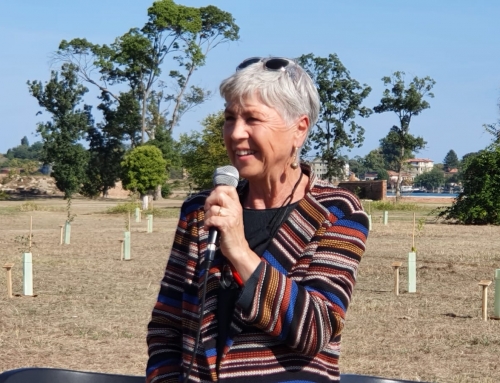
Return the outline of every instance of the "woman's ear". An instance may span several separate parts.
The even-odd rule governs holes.
[[[294,146],[298,147],[302,147],[307,137],[309,129],[309,119],[307,115],[303,115],[299,118],[295,134],[295,144]]]

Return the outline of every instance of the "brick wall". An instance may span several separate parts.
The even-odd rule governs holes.
[[[378,180],[374,181],[349,181],[341,182],[337,185],[340,187],[349,190],[355,194],[361,199],[382,200],[386,199],[387,184],[387,180]]]

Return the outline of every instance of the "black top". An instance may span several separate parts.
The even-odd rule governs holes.
[[[234,281],[228,267],[223,267],[222,272],[222,280],[218,295],[218,305],[217,309],[218,327],[219,333],[217,339],[217,366],[219,366],[220,359],[228,336],[236,301],[241,297],[240,301],[244,300],[250,304],[258,281],[258,276],[260,272],[260,266],[256,269],[250,278],[241,290]],[[245,237],[248,242],[251,249],[260,256],[264,253],[270,240],[274,235],[278,229],[298,203],[298,202],[285,206],[285,207],[260,210],[248,209],[243,209],[243,217]]]

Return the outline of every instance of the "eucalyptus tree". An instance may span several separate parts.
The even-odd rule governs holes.
[[[177,4],[171,0],[158,0],[148,10],[148,22],[141,28],[132,28],[109,45],[101,45],[92,43],[83,38],[77,38],[70,41],[62,40],[54,58],[75,65],[81,78],[96,87],[119,104],[124,102],[123,95],[116,90],[123,88],[123,83],[129,87],[129,91],[140,104],[141,125],[140,123],[141,140],[143,144],[147,133],[151,139],[155,137],[155,131],[147,129],[148,100],[155,89],[161,96],[161,100],[166,101],[167,107],[164,113],[168,115],[168,129],[171,130],[177,125],[182,114],[192,107],[205,101],[211,92],[196,86],[188,86],[194,71],[205,64],[208,53],[222,43],[239,39],[239,28],[235,23],[231,14],[213,6],[196,8]],[[166,69],[175,65],[176,69],[171,69],[167,73],[173,85],[169,86],[161,76]]]
[[[400,198],[400,188],[401,174],[403,167],[405,156],[408,151],[417,151],[425,146],[425,141],[420,137],[415,137],[410,134],[409,130],[412,117],[419,115],[424,110],[430,108],[430,104],[424,99],[427,97],[435,97],[431,91],[436,82],[428,76],[424,78],[419,78],[415,76],[410,82],[406,82],[405,72],[397,71],[390,76],[386,76],[382,78],[383,83],[386,88],[379,104],[373,108],[376,113],[392,112],[397,115],[399,122],[399,126],[395,125],[391,128],[387,138],[390,143],[397,146],[396,161],[398,175],[398,179],[396,187],[396,198]]]
[[[362,105],[364,100],[371,92],[371,88],[365,84],[361,85],[357,80],[353,79],[336,54],[331,54],[326,57],[316,57],[311,53],[300,57],[298,61],[309,74],[317,87],[320,99],[320,112],[318,121],[311,131],[309,144],[318,151],[322,160],[327,164],[327,171],[326,175],[329,179],[342,175],[346,161],[340,153],[343,148],[351,149],[357,147],[361,147],[364,140],[364,128],[355,121],[357,117],[367,118],[373,111]]]

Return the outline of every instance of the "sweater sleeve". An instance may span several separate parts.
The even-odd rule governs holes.
[[[184,204],[182,208],[171,251],[156,303],[152,312],[151,320],[148,325],[147,341],[149,357],[146,370],[146,383],[154,383],[179,382],[182,360],[182,339],[181,322],[183,307],[183,297],[185,282],[188,278],[191,278],[197,262],[189,257],[190,252],[195,253],[198,242],[196,226],[191,222],[196,221],[189,215],[194,215],[197,211],[192,211]]]
[[[258,328],[272,336],[277,338],[296,351],[312,357],[324,349],[328,344],[340,334],[344,325],[346,311],[351,298],[359,263],[364,250],[368,232],[368,219],[354,195],[350,207],[346,209],[346,204],[333,205],[328,208],[330,214],[317,231],[306,250],[307,254],[299,254],[300,269],[307,263],[307,270],[298,277],[293,272],[289,275],[267,261],[260,270],[259,281],[250,307],[241,307],[243,320],[247,323]]]

